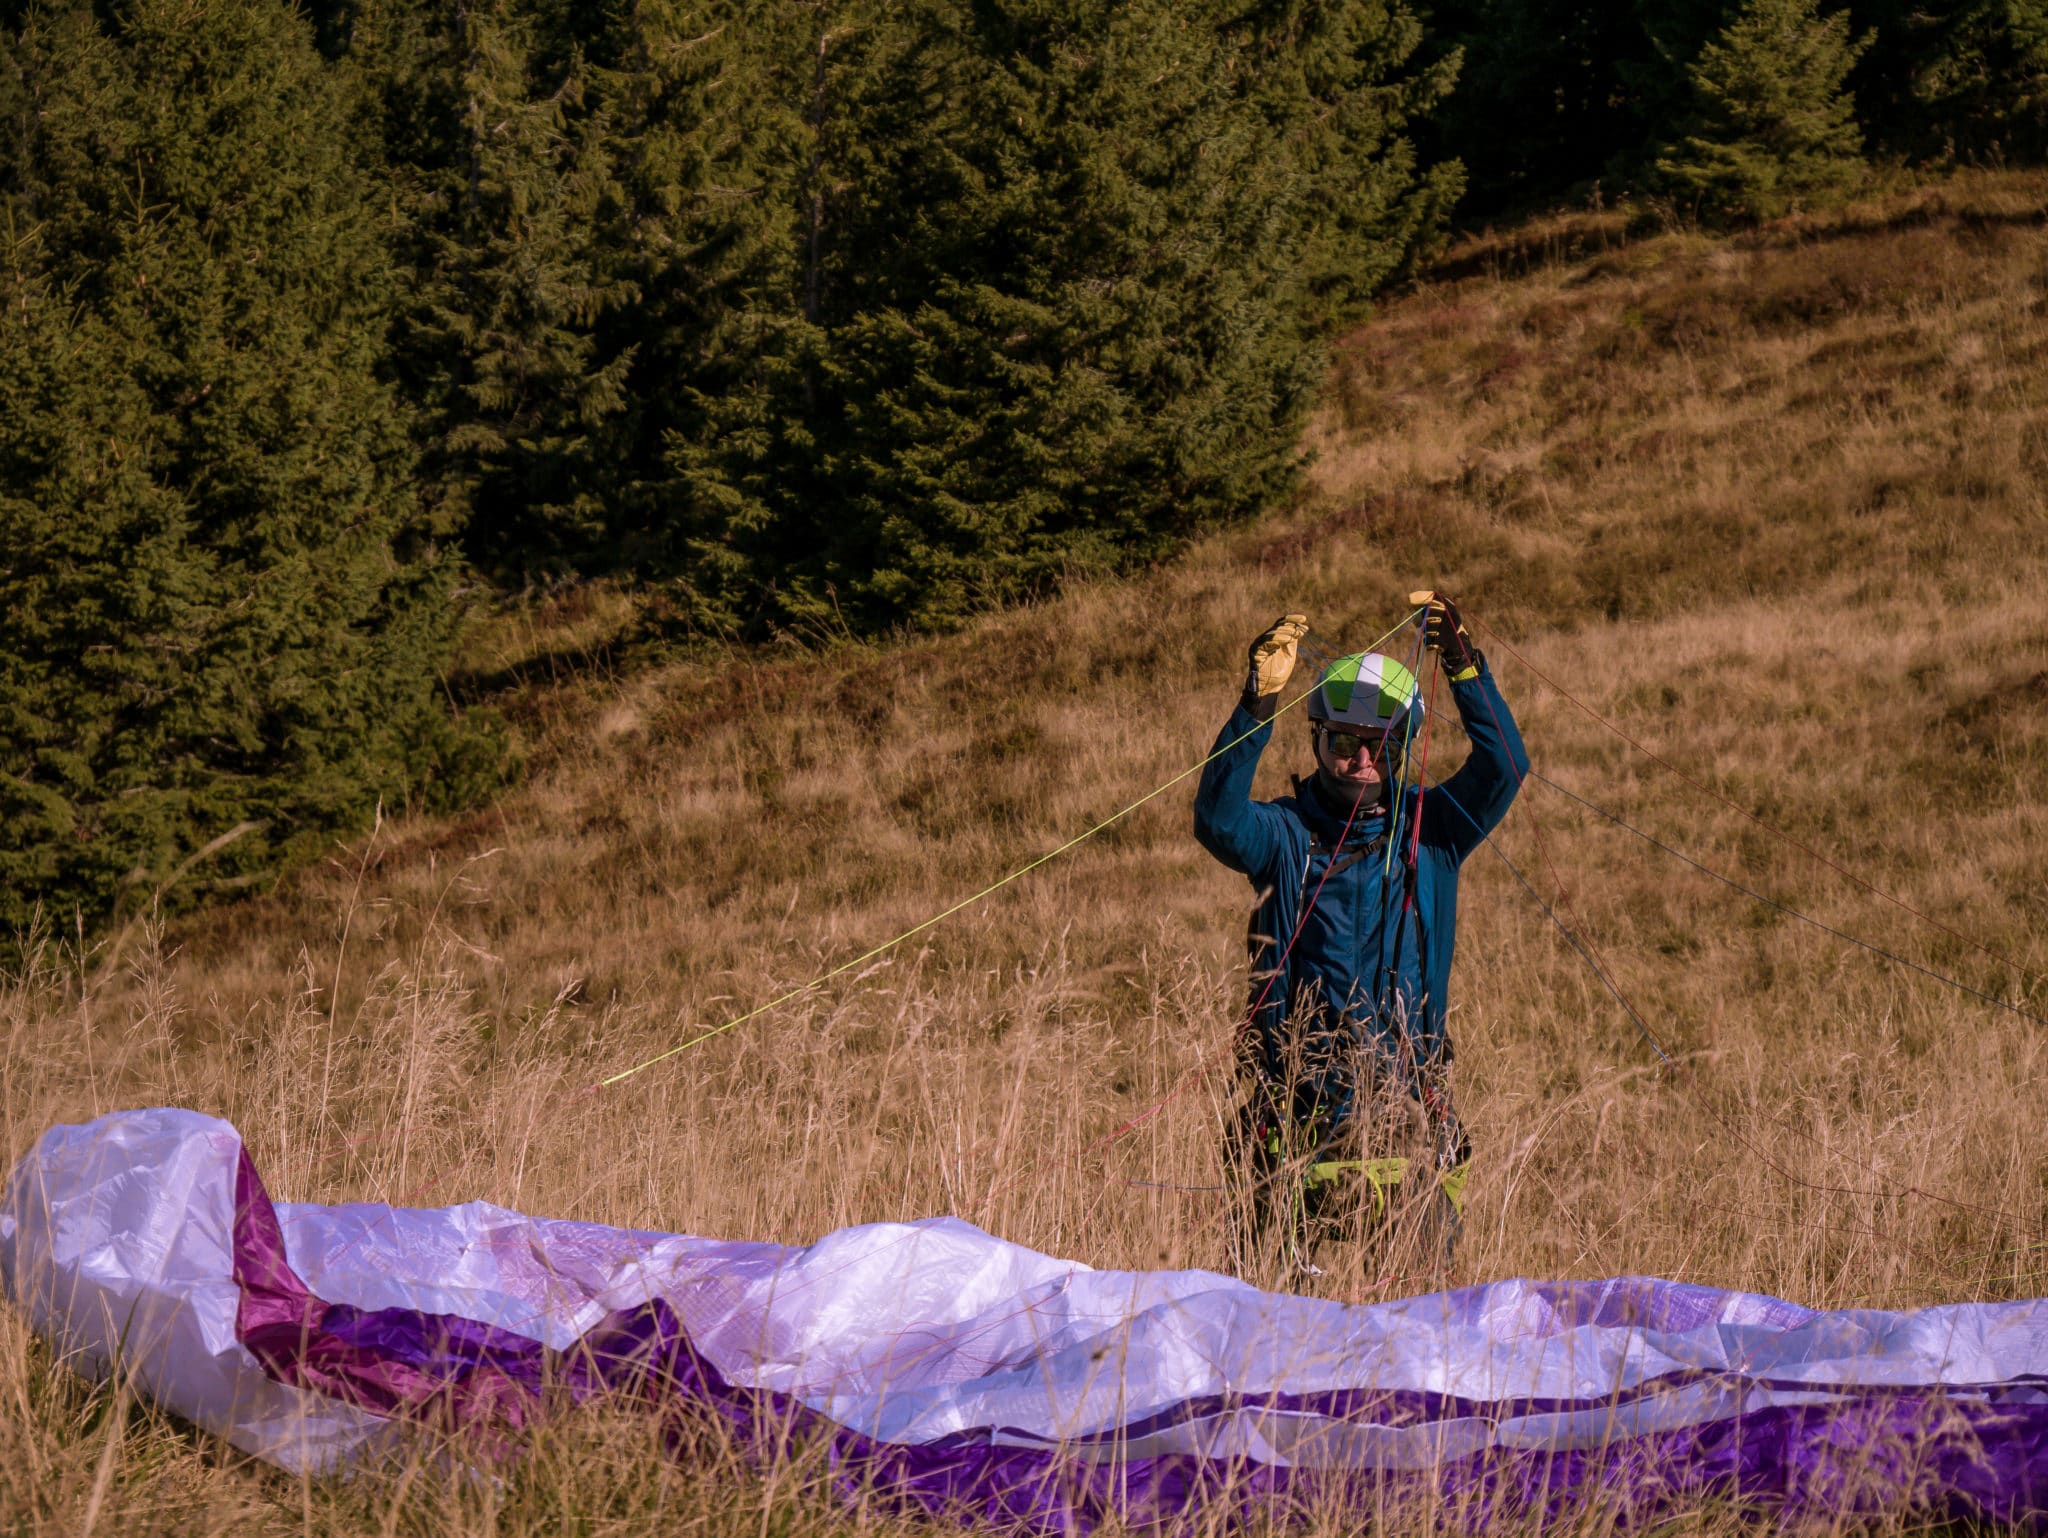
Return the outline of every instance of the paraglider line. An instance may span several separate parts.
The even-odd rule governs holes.
[[[1253,1031],[1257,1019],[1337,864],[1333,856],[1310,893],[1285,944],[1270,967],[1263,987],[1247,1008],[1233,1036],[1233,1048]],[[1056,1160],[1057,1166],[1074,1170],[1076,1159],[1083,1158],[1116,1141],[1163,1112],[1193,1085],[1206,1079],[1216,1053],[1205,1052],[1161,1100],[1082,1148],[1073,1158]],[[1428,609],[1424,604],[1363,649],[1373,652],[1408,624],[1418,624],[1418,658],[1423,634],[1420,621]],[[1001,1197],[1044,1166],[1040,1160],[993,1190],[984,1199],[984,1213]],[[1354,800],[1336,840],[1336,848],[1342,850],[1357,816],[1360,802]],[[1210,755],[1197,769],[1245,739],[1243,735]],[[1388,833],[1389,849],[1399,838],[1399,829],[1391,821]],[[1318,667],[1318,684],[1295,699],[1300,700],[1320,686],[1323,669]],[[1395,793],[1393,815],[1398,820],[1401,797]]]
[[[1570,693],[1527,659],[1501,633],[1480,619],[1474,621],[1517,662],[1568,702],[1648,758],[1695,789],[1721,802],[1775,837],[1797,849],[1869,893],[2039,982],[2043,976],[1996,950],[1871,884],[1818,850],[1773,825],[1724,794],[1683,771]]]
[[[1418,624],[1414,647],[1409,665],[1410,675],[1417,681],[1417,696],[1419,700],[1419,679],[1427,654],[1427,621]],[[1402,841],[1400,828],[1390,827],[1382,870],[1382,882],[1387,879],[1392,870],[1396,848]],[[1420,712],[1423,761],[1420,770],[1426,772],[1427,743],[1434,703],[1434,675],[1432,675],[1432,695],[1429,704]],[[1413,746],[1417,736],[1416,713],[1411,711],[1405,724],[1403,748],[1404,767],[1408,750]],[[1413,823],[1414,842],[1419,844],[1420,818],[1420,793]],[[1402,799],[1397,790],[1393,796],[1395,819],[1397,824]],[[1382,946],[1384,941],[1384,912],[1382,918]],[[1413,864],[1412,854],[1408,864]]]
[[[1443,669],[1440,661],[1432,672],[1429,697],[1421,741],[1421,752],[1417,766],[1416,780],[1418,787],[1415,814],[1413,819],[1407,862],[1412,871],[1419,861],[1419,844],[1423,818],[1424,800],[1428,791],[1427,764],[1430,731],[1436,709],[1437,687],[1442,677]],[[1406,909],[1413,911],[1414,895],[1412,886],[1406,895]]]
[[[1868,1198],[1880,1197],[1893,1194],[1918,1195],[1948,1206],[1955,1210],[1994,1216],[2005,1221],[2014,1221],[2012,1214],[2002,1209],[1966,1202],[1915,1186],[1901,1186],[1885,1177],[1881,1171],[1867,1163],[1859,1166],[1875,1177],[1886,1189],[1877,1191],[1841,1186],[1830,1186],[1805,1180],[1776,1162],[1770,1156],[1744,1136],[1736,1126],[1709,1105],[1701,1102],[1703,1108],[1739,1143],[1755,1155],[1759,1161],[1793,1183],[1816,1192],[1832,1192]],[[1546,906],[1546,912],[1559,926],[1594,966],[1596,974],[1628,1012],[1655,1047],[1654,1038],[1649,1037],[1641,1018],[1608,975],[1604,974],[1594,961],[1590,949],[1590,937],[1582,945]],[[1564,882],[1549,854],[1542,832],[1541,820],[1531,806],[1529,813],[1529,819],[1536,838],[1538,850],[1557,884],[1561,901],[1569,907],[1570,901]],[[1495,853],[1527,888],[1528,884],[1486,832],[1481,829],[1481,838],[1493,848]],[[1810,1141],[1814,1141],[1811,1134],[1801,1129],[1791,1127],[1780,1119],[1773,1117],[1774,1121]],[[1477,828],[1477,823],[1452,795],[1448,800]],[[1574,907],[1572,914],[1582,933],[1589,937],[1590,930],[1578,916]],[[1501,729],[1498,717],[1489,700],[1488,705],[1489,713],[1494,716],[1495,727],[1497,731]],[[1518,784],[1527,782],[1528,772],[1520,772],[1518,776]],[[1658,1048],[1659,1054],[1668,1064],[1671,1060]]]
[[[1818,929],[1834,937],[2034,1023],[2048,1026],[2047,1018],[1830,925],[1790,907],[1735,880],[1625,821],[1618,815],[1590,801],[1533,769],[1530,776],[1645,842],[1757,902]]]
[[[1679,1065],[1666,1051],[1634,1005],[1620,989],[1580,935],[1560,918],[1553,907],[1502,850],[1491,836],[1482,831],[1482,839],[1514,878],[1533,899],[1621,1006],[1644,1040],[1666,1066],[1676,1069]],[[1442,783],[1435,787],[1440,794],[1478,827],[1478,823]]]
[[[1740,1130],[1728,1117],[1703,1100],[1695,1101],[1706,1114],[1763,1165],[1796,1186],[1818,1193],[1871,1198],[1919,1196],[1957,1210],[2013,1221],[2013,1214],[2003,1209],[1967,1202],[1915,1185],[1899,1185],[1869,1165],[1859,1165],[1886,1187],[1878,1190],[1810,1181],[1785,1167]],[[1481,831],[1481,839],[1515,878],[1535,900],[1621,1006],[1662,1061],[1676,1072],[1685,1067],[1666,1053],[1631,1002],[1594,957],[1588,942],[1566,925],[1488,833]],[[1477,821],[1441,783],[1434,787],[1477,828]],[[1901,1247],[1930,1260],[1931,1254],[1897,1238]],[[1811,1141],[1811,1135],[1790,1127],[1786,1128]],[[1696,1077],[1687,1072],[1688,1082]]]
[[[1271,723],[1264,722],[1215,749],[1210,754],[1096,824],[953,905],[822,974],[742,1014],[639,1063],[597,1081],[590,1091],[609,1087],[775,1009],[880,956],[990,896],[1092,838],[1203,769]],[[1418,607],[1366,648],[1371,651],[1425,612]],[[1316,683],[1284,703],[1281,709],[1291,709],[1320,687],[1322,673],[1318,670]]]
[[[1755,1155],[1759,1161],[1793,1183],[1807,1189],[1817,1192],[1829,1192],[1856,1196],[1864,1198],[1878,1198],[1890,1195],[1917,1195],[1949,1207],[1954,1210],[1995,1217],[2005,1222],[2017,1222],[2013,1215],[2004,1209],[1963,1201],[1937,1192],[1929,1191],[1917,1185],[1903,1186],[1889,1179],[1874,1166],[1857,1161],[1859,1166],[1878,1180],[1883,1189],[1878,1190],[1841,1186],[1827,1185],[1806,1180],[1780,1165],[1759,1147],[1746,1138],[1733,1123],[1702,1101],[1701,1106],[1715,1120],[1739,1143]],[[1531,806],[1529,813],[1531,825],[1535,833],[1538,849],[1558,886],[1561,900],[1569,906],[1569,900],[1562,877],[1558,872],[1555,864],[1550,857],[1542,834],[1541,821]],[[1599,967],[1595,965],[1596,974],[1628,1011],[1637,1024],[1639,1029],[1645,1029],[1641,1021],[1640,1017],[1615,985],[1610,977],[1601,973]],[[1811,1134],[1802,1129],[1791,1126],[1780,1118],[1771,1117],[1774,1122],[1810,1142],[1815,1141]],[[1495,855],[1502,859],[1503,863],[1509,863],[1510,871],[1515,870],[1505,855],[1494,843],[1491,837],[1482,830],[1481,835],[1482,839],[1494,848]],[[1587,957],[1590,965],[1594,962],[1590,952],[1587,948],[1590,944],[1590,939],[1586,940],[1586,945],[1581,945],[1575,938],[1574,943]],[[1459,811],[1477,826],[1476,822],[1471,816],[1457,801],[1455,797],[1449,797],[1452,805],[1458,807]],[[1582,933],[1589,935],[1590,931],[1573,909],[1573,918],[1578,922]],[[1561,930],[1565,928],[1557,919],[1555,913],[1550,912],[1546,904],[1546,911],[1554,923],[1558,923]],[[1494,714],[1496,730],[1500,729],[1497,713],[1493,712],[1490,700],[1488,706],[1490,713]],[[1510,645],[1507,649],[1527,666],[1526,659],[1521,659],[1519,653],[1513,653],[1513,649]],[[1525,772],[1518,777],[1518,783],[1526,782],[1529,774]],[[1751,814],[1744,813],[1762,826],[1769,827]],[[1736,806],[1737,811],[1742,809],[1734,803],[1727,802],[1732,806]],[[1515,873],[1518,880],[1522,880],[1520,874],[1517,870]],[[1497,632],[1491,631],[1489,626],[1489,633],[1498,636]],[[1538,671],[1537,676],[1542,679],[1542,674]],[[1665,1056],[1659,1048],[1660,1057]],[[2006,962],[2017,967],[2017,963]],[[1537,672],[1531,665],[1530,671]],[[1620,728],[1612,728],[1619,733]],[[1986,952],[1996,956],[1996,952]],[[1654,1038],[1649,1038],[1655,1046]],[[1505,647],[1507,644],[1504,639],[1502,643]],[[1725,796],[1718,799],[1726,801]],[[1545,683],[1551,682],[1545,677]],[[1667,1056],[1664,1061],[1670,1062]],[[1589,709],[1581,705],[1581,709]],[[1673,769],[1674,774],[1680,772]],[[1567,937],[1571,938],[1567,929]],[[1529,884],[1523,881],[1525,887]],[[1646,753],[1650,750],[1644,749]]]

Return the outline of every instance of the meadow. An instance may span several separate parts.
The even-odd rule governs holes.
[[[632,604],[603,587],[548,594],[480,625],[455,688],[499,704],[527,745],[526,782],[462,818],[394,816],[276,892],[85,947],[53,923],[0,990],[7,1158],[51,1124],[138,1104],[183,1104],[235,1121],[280,1198],[435,1204],[481,1198],[533,1212],[720,1236],[805,1241],[844,1224],[953,1212],[1019,1243],[1112,1268],[1224,1265],[1220,1151],[1251,889],[1192,842],[1192,777],[1242,683],[1245,645],[1278,613],[1302,609],[1325,641],[1359,647],[1400,619],[1418,586],[1459,597],[1520,721],[1537,769],[1497,840],[1466,866],[1452,1016],[1460,1107],[1477,1144],[1463,1241],[1448,1277],[1418,1254],[1388,1253],[1342,1283],[1361,1302],[1494,1277],[1649,1274],[1771,1293],[1821,1307],[2032,1297],[2048,1290],[2048,1171],[2040,1141],[2048,999],[2048,176],[1986,172],[1729,237],[1642,228],[1628,210],[1587,211],[1468,239],[1338,349],[1298,503],[1155,570],[986,618],[955,634],[877,646],[830,637],[676,659],[634,644]],[[428,1458],[345,1481],[293,1481],[53,1364],[13,1312],[0,1312],[0,1528],[12,1533],[841,1534],[915,1525],[835,1504],[811,1470],[666,1459],[643,1424],[602,1410],[559,1418],[499,1480],[468,1480]],[[1165,786],[1094,837],[878,956],[846,965]],[[1309,762],[1299,713],[1282,720],[1260,781],[1273,794]],[[593,1092],[592,1087],[843,967],[833,978]],[[1622,828],[1587,802],[1772,901],[1760,903]],[[1456,767],[1459,733],[1438,722],[1430,777]]]

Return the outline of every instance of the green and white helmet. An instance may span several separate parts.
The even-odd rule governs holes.
[[[1399,732],[1410,730],[1410,713],[1418,726],[1425,709],[1416,677],[1403,663],[1377,652],[1342,656],[1329,666],[1317,688],[1307,697],[1309,718],[1365,729]]]

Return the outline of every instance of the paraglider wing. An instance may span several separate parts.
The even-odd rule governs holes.
[[[846,1228],[807,1246],[741,1243],[530,1217],[481,1202],[443,1209],[273,1204],[231,1126],[190,1112],[158,1108],[50,1130],[14,1170],[0,1214],[0,1282],[34,1327],[81,1373],[120,1371],[160,1405],[286,1469],[330,1470],[428,1426],[509,1435],[542,1409],[550,1384],[574,1399],[621,1392],[650,1407],[688,1402],[755,1455],[797,1441],[826,1447],[842,1486],[909,1507],[1057,1529],[1174,1517],[1237,1502],[1250,1514],[1342,1500],[1451,1502],[1474,1520],[1600,1504],[1646,1521],[1704,1499],[1739,1500],[1807,1516],[1902,1510],[1938,1517],[2028,1521],[2048,1510],[2048,1302],[1819,1313],[1768,1297],[1638,1278],[1579,1283],[1507,1281],[1368,1307],[1269,1293],[1209,1272],[1100,1272],[1000,1241],[955,1218]]]

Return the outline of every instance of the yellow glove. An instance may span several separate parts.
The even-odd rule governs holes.
[[[1250,675],[1246,693],[1257,701],[1271,700],[1281,692],[1292,674],[1298,659],[1298,645],[1309,629],[1306,615],[1290,614],[1277,621],[1253,643],[1250,649]]]
[[[1427,589],[1409,594],[1410,604],[1429,608],[1424,620],[1426,645],[1438,651],[1441,665],[1453,682],[1462,682],[1477,676],[1483,656],[1472,644],[1457,606],[1450,600],[1439,596]]]

